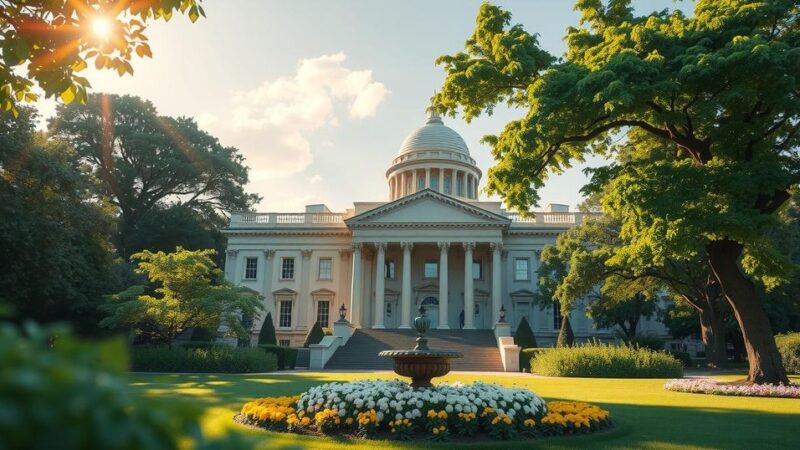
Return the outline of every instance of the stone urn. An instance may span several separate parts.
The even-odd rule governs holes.
[[[390,350],[379,352],[380,356],[392,358],[394,362],[394,371],[398,374],[412,379],[411,386],[417,389],[432,387],[431,378],[445,376],[450,370],[450,359],[464,357],[460,352],[428,349],[425,334],[430,326],[430,319],[425,316],[425,309],[422,305],[419,309],[419,316],[414,319],[413,325],[417,332],[416,345],[414,349],[404,350]]]

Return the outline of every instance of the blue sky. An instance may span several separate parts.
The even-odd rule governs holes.
[[[458,52],[471,32],[480,1],[466,0],[427,1],[321,0],[268,1],[260,0],[205,0],[203,4],[208,17],[192,24],[180,16],[168,24],[154,24],[149,32],[154,59],[135,61],[135,75],[120,78],[111,73],[88,72],[95,91],[138,95],[151,100],[162,114],[195,116],[204,128],[226,144],[239,147],[252,170],[250,189],[263,196],[259,211],[300,211],[305,204],[324,203],[336,211],[351,207],[353,201],[382,201],[388,199],[384,173],[406,134],[422,124],[428,99],[443,80],[443,70],[434,64],[436,56]],[[579,19],[570,0],[511,0],[495,2],[512,12],[514,22],[523,24],[528,31],[539,33],[541,45],[556,56],[564,53],[563,31]],[[493,164],[488,147],[479,143],[480,136],[499,132],[505,123],[524,112],[503,109],[467,124],[459,119],[446,119],[446,124],[462,134],[483,173]],[[578,191],[585,181],[580,165],[549,181],[541,191],[542,204],[563,202],[573,208],[581,199]],[[676,6],[671,0],[650,0],[634,2],[639,12]],[[52,111],[52,104],[42,104],[44,115]],[[589,160],[587,165],[597,166],[603,161]]]

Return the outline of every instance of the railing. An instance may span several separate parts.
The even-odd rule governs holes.
[[[339,225],[344,226],[344,219],[345,215],[342,213],[255,213],[244,212],[231,214],[231,226],[254,226],[271,225],[275,226],[288,225],[335,226]]]
[[[535,212],[525,218],[518,213],[509,213],[508,216],[512,221],[512,223],[533,224],[570,225],[577,225],[586,220],[596,217],[600,217],[600,213],[563,212],[562,212]]]

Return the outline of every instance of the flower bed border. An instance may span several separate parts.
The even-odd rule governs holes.
[[[685,393],[728,396],[779,398],[800,399],[800,384],[779,385],[767,384],[759,384],[743,382],[721,382],[708,378],[684,378],[670,380],[664,385],[664,389],[669,391]]]
[[[402,441],[468,441],[509,440],[520,441],[559,436],[586,436],[611,429],[613,425],[608,411],[589,403],[556,401],[547,403],[539,396],[527,389],[480,383],[450,385],[445,383],[430,389],[414,390],[406,383],[396,380],[360,380],[347,383],[329,383],[313,387],[300,396],[260,398],[246,403],[234,418],[236,422],[247,426],[275,432],[284,432],[317,437],[337,437],[355,440],[376,439]]]

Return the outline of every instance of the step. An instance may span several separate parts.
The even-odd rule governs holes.
[[[411,330],[389,330],[357,329],[346,346],[339,348],[326,365],[326,369],[347,370],[391,370],[393,363],[391,359],[378,356],[379,351],[394,349],[409,349],[415,346],[416,333]],[[451,360],[451,369],[458,371],[502,371],[503,369],[494,335],[491,330],[430,330],[427,335],[429,348],[462,352],[465,357]]]

